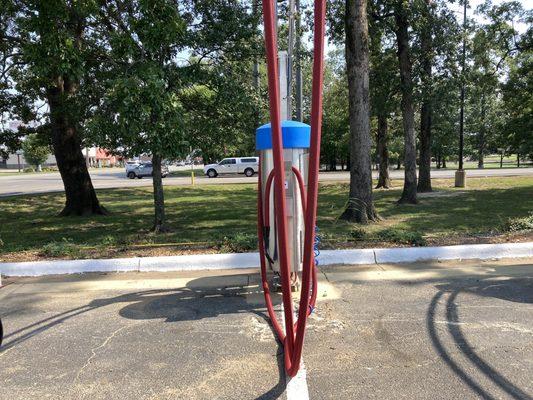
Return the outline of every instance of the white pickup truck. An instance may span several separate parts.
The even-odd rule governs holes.
[[[221,174],[243,174],[248,177],[253,176],[258,170],[258,165],[259,161],[258,157],[243,157],[241,158],[226,158],[221,161],[217,164],[211,164],[204,166],[204,174],[210,178],[214,178]]]

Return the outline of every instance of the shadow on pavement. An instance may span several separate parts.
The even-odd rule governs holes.
[[[199,320],[226,314],[253,313],[263,319],[270,327],[270,322],[265,313],[262,292],[257,284],[224,286],[220,284],[220,277],[215,276],[192,280],[184,287],[173,289],[163,289],[140,291],[132,293],[126,293],[118,296],[93,300],[89,304],[71,309],[33,323],[8,334],[4,338],[6,342],[0,349],[1,353],[76,316],[118,303],[125,303],[124,307],[120,309],[119,315],[124,318],[136,320],[162,319],[170,323],[184,321]],[[279,375],[278,383],[268,391],[257,398],[262,400],[277,399],[284,393],[286,385],[285,378],[282,346],[278,341],[277,364]],[[224,276],[225,280],[232,277]],[[275,336],[273,332],[273,341]]]
[[[479,356],[469,342],[461,329],[457,302],[457,296],[461,293],[470,293],[478,296],[495,298],[507,301],[531,304],[533,300],[533,278],[514,278],[506,280],[493,279],[477,280],[471,284],[462,285],[446,284],[436,285],[439,291],[432,299],[427,312],[427,329],[433,345],[439,355],[447,364],[452,371],[478,395],[485,399],[497,399],[471,377],[452,357],[453,351],[457,349],[484,375],[512,398],[517,399],[533,399],[531,396],[511,382]],[[446,325],[455,345],[455,349],[447,349],[439,337],[435,322],[435,316],[439,302],[443,299],[447,294],[447,299],[445,303],[445,311]]]

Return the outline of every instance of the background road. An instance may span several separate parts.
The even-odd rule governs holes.
[[[0,196],[41,193],[63,191],[63,185],[59,173],[23,174],[17,175],[0,173]],[[125,177],[124,169],[114,168],[104,168],[102,169],[94,169],[90,171],[94,187],[98,189],[148,186],[152,185],[151,179],[147,178],[130,180]],[[467,170],[467,177],[507,176],[533,176],[533,168],[504,168],[500,169]],[[257,177],[247,178],[241,175],[226,175],[226,176],[210,179],[204,176],[196,176],[196,184],[219,184],[252,183],[257,182]],[[349,172],[321,172],[319,181],[326,182],[349,182]],[[167,177],[164,181],[164,185],[190,185],[192,179],[188,177]],[[432,170],[432,178],[453,178],[455,170],[448,169],[444,170]],[[403,171],[390,170],[391,179],[403,179]],[[170,171],[182,170],[188,167],[173,167]],[[377,178],[377,171],[373,171],[374,178]]]
[[[256,270],[238,272],[88,274],[16,279],[0,290],[0,311],[6,335],[0,354],[0,383],[2,398],[14,400],[31,399],[188,399],[192,400],[231,399],[303,399],[285,392],[286,378],[279,366],[283,356],[264,317],[265,310]],[[340,400],[363,399],[533,399],[533,259],[503,261],[471,261],[389,265],[347,266],[324,269],[321,274],[317,307],[309,322],[304,352],[310,398]]]

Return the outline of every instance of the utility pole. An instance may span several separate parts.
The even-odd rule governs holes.
[[[459,140],[459,161],[458,169],[455,173],[455,187],[466,187],[466,173],[463,168],[464,134],[464,118],[465,96],[465,71],[466,49],[466,28],[467,6],[467,0],[464,0],[463,19],[463,31],[462,54],[462,70],[461,74],[460,111]]]
[[[16,153],[17,157],[18,169],[19,174],[21,171],[21,165],[20,156],[22,153],[22,151],[21,150],[17,150]]]
[[[260,82],[259,67],[259,63],[257,53],[254,57],[253,70],[253,84],[256,96],[259,98],[260,96]],[[252,7],[253,18],[257,21],[258,15],[258,0],[253,0]],[[257,128],[260,124],[260,111],[258,106],[255,115],[255,125]],[[254,36],[257,32],[257,27],[258,26],[254,25]]]
[[[294,42],[295,34],[295,0],[289,0],[288,19],[288,47],[287,52],[288,56],[287,65],[287,119],[290,120],[292,119],[292,103],[293,73]]]
[[[295,116],[297,121],[303,122],[302,101],[303,96],[302,81],[301,58],[301,23],[300,4],[300,0],[295,0],[295,9],[296,13],[295,22],[295,67],[295,86],[296,114]]]

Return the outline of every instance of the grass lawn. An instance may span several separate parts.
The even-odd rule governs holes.
[[[191,169],[189,168],[190,169],[186,169],[171,171],[169,175],[173,177],[190,177],[191,175]],[[193,170],[194,172],[195,177],[201,176],[205,175],[203,173],[203,168],[199,168],[195,166]]]
[[[49,257],[112,257],[137,255],[175,254],[202,251],[243,251],[256,249],[256,190],[253,184],[233,185],[211,185],[192,187],[165,187],[166,211],[171,233],[154,236],[149,231],[152,221],[153,205],[151,188],[138,188],[98,190],[100,201],[111,211],[111,216],[90,218],[78,217],[62,218],[56,217],[64,201],[63,194],[50,194],[0,198],[0,237],[4,244],[0,248],[0,260],[19,260]],[[509,219],[528,217],[533,210],[533,177],[499,177],[495,178],[473,178],[468,180],[468,189],[453,189],[453,180],[434,180],[435,193],[420,195],[419,205],[395,205],[401,190],[400,181],[393,182],[395,189],[375,191],[375,203],[383,220],[376,224],[362,226],[337,220],[347,200],[348,184],[324,184],[320,189],[318,224],[324,247],[357,247],[442,244],[533,239],[531,231],[510,234],[505,227]]]

